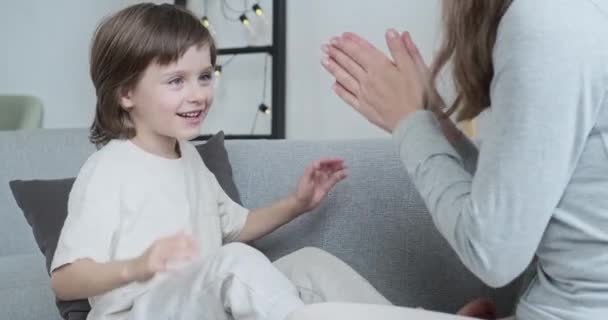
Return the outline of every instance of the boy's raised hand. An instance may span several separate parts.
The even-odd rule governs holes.
[[[171,270],[171,265],[191,260],[198,255],[198,246],[192,237],[182,232],[178,234],[157,240],[139,257],[132,260],[126,271],[127,273],[126,278],[131,281],[136,281],[141,282],[146,281],[153,277],[156,273]]]
[[[348,176],[348,172],[342,159],[332,158],[315,161],[306,168],[304,174],[299,181],[297,190],[294,195],[298,204],[303,212],[309,211],[315,209],[331,190],[338,183]]]

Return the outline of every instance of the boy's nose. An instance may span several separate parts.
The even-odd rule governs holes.
[[[197,104],[199,104],[203,103],[206,99],[208,94],[206,89],[197,86],[191,89],[189,95],[189,102]]]

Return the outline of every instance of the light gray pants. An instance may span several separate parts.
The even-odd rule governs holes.
[[[221,320],[232,319],[263,320],[284,320],[297,309],[301,309],[306,304],[333,301],[390,305],[390,303],[363,278],[347,265],[335,257],[319,249],[305,248],[280,259],[273,264],[260,252],[249,246],[239,243],[232,243],[224,246],[216,253],[172,274],[136,300],[129,319],[164,320]]]
[[[307,247],[285,256],[274,262],[275,267],[283,273],[296,287],[300,297],[305,304],[328,302],[343,302],[388,305],[393,305],[382,295],[365,279],[343,261],[327,252],[317,248]]]
[[[390,306],[377,305],[357,303],[342,303],[331,302],[307,305],[294,311],[288,318],[290,320],[332,320],[336,319],[359,320],[375,320],[379,319],[390,320],[472,320],[472,318],[449,314],[430,311],[421,309]],[[514,316],[502,320],[515,320]]]
[[[334,320],[338,319],[357,320],[374,320],[378,319],[395,320],[460,320],[473,319],[455,315],[441,313],[415,308],[395,307],[379,293],[364,279],[360,275],[339,259],[319,249],[313,248],[305,248],[276,261],[275,265],[297,286],[300,295],[307,305],[294,311],[287,319],[292,320]],[[514,316],[501,320],[515,320]]]

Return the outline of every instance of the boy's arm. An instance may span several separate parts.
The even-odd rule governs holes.
[[[178,234],[157,240],[139,257],[126,260],[100,263],[88,258],[78,260],[55,269],[51,275],[52,287],[57,297],[62,300],[71,300],[82,299],[103,294],[136,281],[141,282],[151,279],[156,273],[168,271],[172,263],[191,259],[198,255],[198,248],[195,241],[183,232]]]
[[[244,242],[248,242],[256,240],[268,234],[302,214],[306,211],[303,206],[299,204],[295,196],[290,196],[273,204],[269,207],[259,209],[252,212],[248,215],[245,225],[239,236],[238,241]]]
[[[52,287],[57,297],[61,300],[77,300],[99,295],[128,284],[133,281],[132,267],[133,260],[111,262],[107,263],[98,263],[90,259],[81,259],[56,269],[51,275],[51,281]]]
[[[248,242],[256,240],[266,235],[302,214],[315,209],[333,188],[338,183],[347,177],[347,170],[342,159],[324,159],[313,163],[307,167],[304,174],[300,179],[298,184],[297,191],[288,197],[276,203],[269,207],[256,210],[249,214],[244,227],[239,234],[238,240],[244,242]]]

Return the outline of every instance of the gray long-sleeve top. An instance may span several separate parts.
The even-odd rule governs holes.
[[[415,112],[402,121],[394,136],[402,161],[426,203],[436,225],[467,267],[489,285],[498,287],[507,284],[523,272],[536,254],[538,258],[537,274],[518,304],[517,319],[608,319],[608,0],[515,0],[501,21],[493,54],[495,76],[491,85],[491,106],[482,118],[478,159],[469,156],[470,161],[477,161],[474,173],[467,172],[458,144],[452,145],[444,137],[436,119],[427,111]]]

